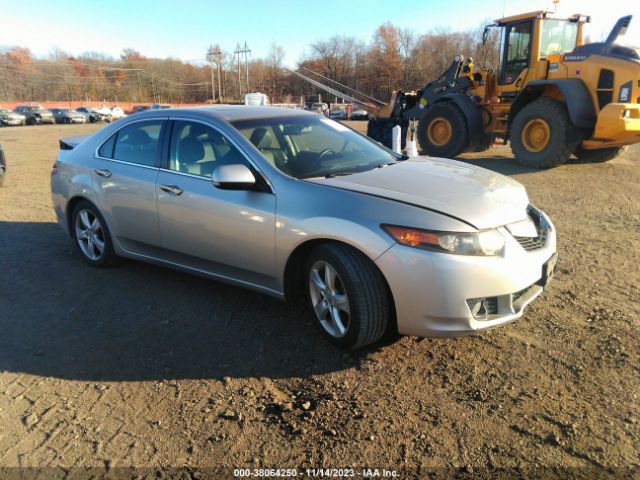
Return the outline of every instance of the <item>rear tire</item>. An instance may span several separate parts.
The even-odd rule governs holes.
[[[622,146],[618,147],[614,147],[594,150],[586,150],[579,147],[576,149],[575,154],[580,162],[589,163],[602,163],[613,159],[622,154],[627,150],[627,146]]]
[[[458,156],[468,148],[469,140],[467,124],[465,117],[461,110],[451,102],[439,102],[427,108],[422,115],[418,124],[417,137],[422,153],[432,156],[450,158]]]
[[[72,237],[77,251],[85,262],[94,267],[108,267],[112,265],[117,261],[117,257],[114,251],[110,232],[104,218],[96,207],[88,201],[82,200],[75,207],[71,216],[71,223],[70,228]],[[90,238],[86,237],[90,231]]]
[[[517,162],[525,166],[537,168],[549,168],[565,163],[576,149],[580,140],[579,132],[571,122],[567,109],[564,103],[549,98],[543,97],[528,104],[519,111],[513,121],[510,131],[511,148]]]
[[[387,331],[392,315],[392,304],[386,283],[381,273],[368,257],[351,247],[336,243],[326,243],[313,250],[306,264],[305,277],[307,297],[312,313],[324,336],[337,346],[344,349],[356,349],[373,343],[381,339]]]
[[[400,121],[389,119],[369,119],[367,127],[367,136],[376,141],[382,144],[388,148],[392,148],[392,129],[397,125],[401,125],[401,149],[406,148],[406,141],[408,126],[408,121],[398,122]]]

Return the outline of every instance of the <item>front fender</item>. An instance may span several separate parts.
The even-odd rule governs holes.
[[[584,129],[593,129],[596,121],[596,116],[592,98],[584,83],[579,79],[560,79],[558,80],[540,80],[532,81],[527,84],[526,88],[522,90],[514,100],[509,117],[509,124],[511,124],[517,112],[528,103],[540,97],[543,93],[546,87],[553,86],[557,88],[564,97],[571,121],[576,127]]]

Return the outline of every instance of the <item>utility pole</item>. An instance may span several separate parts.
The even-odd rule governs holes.
[[[210,68],[211,80],[212,102],[213,103],[215,103],[215,90],[214,75],[213,64],[215,57],[215,51],[213,45],[210,45],[210,46],[207,52],[207,58],[209,62]]]
[[[245,82],[246,92],[249,93],[249,74],[248,55],[251,51],[248,46],[246,40],[243,47],[238,43],[234,52],[237,56],[238,84],[239,97],[241,97],[242,90],[241,81],[241,54],[244,54],[245,62]]]
[[[243,51],[245,55],[245,59],[246,79],[246,85],[247,93],[251,92],[250,91],[249,82],[249,59],[251,51],[248,46],[246,40],[245,42]]]
[[[216,46],[216,50],[212,54],[215,55],[217,65],[218,89],[218,98],[221,103],[223,96],[221,76],[222,64],[222,52],[219,46]]]
[[[240,56],[241,48],[239,43],[238,43],[234,52],[234,55],[237,56],[237,74],[238,96],[238,100],[240,100],[241,96],[241,73],[240,60]]]
[[[156,97],[155,84],[155,80],[153,74],[151,77],[152,88],[152,92],[153,98],[154,103],[157,103]]]

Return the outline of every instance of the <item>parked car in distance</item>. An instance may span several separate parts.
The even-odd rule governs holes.
[[[95,111],[103,115],[110,116],[112,115],[112,112],[110,108],[103,104],[102,106],[98,107],[92,107],[94,111]]]
[[[56,123],[53,114],[45,109],[38,105],[23,105],[21,106],[17,106],[14,111],[25,116],[25,120],[28,125],[37,125],[47,123],[52,124]]]
[[[0,126],[9,126],[26,125],[26,117],[21,114],[5,108],[0,108]]]
[[[149,106],[143,105],[137,105],[133,107],[132,112],[133,113],[137,113],[149,110],[150,108]]]
[[[369,119],[369,115],[367,111],[358,109],[360,110],[354,110],[351,114],[349,118],[351,120],[367,120]]]
[[[149,109],[152,110],[161,110],[168,109],[172,108],[171,105],[163,104],[152,104]]]
[[[86,117],[89,123],[103,122],[111,122],[111,115],[109,114],[98,112],[95,108],[91,107],[79,107],[75,111],[83,113]]]
[[[55,123],[61,123],[65,124],[76,123],[87,123],[87,117],[82,113],[70,109],[64,108],[52,108],[48,110],[54,115]]]
[[[281,299],[297,299],[303,294],[322,334],[341,348],[358,348],[376,341],[389,331],[407,335],[448,337],[474,333],[516,320],[549,283],[556,263],[556,231],[546,214],[530,204],[524,187],[511,178],[460,161],[422,157],[411,159],[393,152],[336,121],[306,111],[268,107],[222,106],[145,112],[114,123],[88,137],[63,139],[51,177],[52,200],[58,220],[86,264],[105,268],[119,256],[169,266],[265,293]]]
[[[314,103],[309,103],[305,104],[305,110],[306,110],[317,113],[322,114],[327,110],[327,105],[324,103],[320,103],[316,102]]]
[[[3,184],[6,172],[6,160],[4,152],[1,143],[0,146],[0,188]]]
[[[121,107],[117,106],[115,106],[111,108],[111,119],[113,120],[117,120],[121,118],[126,117],[126,115],[124,111]]]
[[[346,120],[346,112],[343,110],[332,110],[329,115],[329,117],[335,120]]]

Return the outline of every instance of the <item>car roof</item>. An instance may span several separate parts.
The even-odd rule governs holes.
[[[317,117],[317,114],[302,110],[280,107],[256,106],[234,105],[220,105],[218,106],[187,107],[164,110],[161,115],[172,117],[183,115],[185,113],[192,113],[198,116],[204,115],[229,122],[235,121],[285,117],[299,117],[310,116]],[[136,114],[136,118],[141,118],[154,116],[158,116],[159,112],[157,111],[147,111]]]

